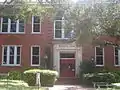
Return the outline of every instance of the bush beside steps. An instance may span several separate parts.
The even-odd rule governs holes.
[[[56,81],[58,76],[58,72],[51,70],[47,70],[33,69],[29,69],[31,70],[27,70],[25,71],[23,76],[25,77],[23,77],[24,81],[28,83],[28,85],[33,86],[37,85],[36,84],[36,73],[40,73],[40,78],[41,86],[53,86],[55,82]]]

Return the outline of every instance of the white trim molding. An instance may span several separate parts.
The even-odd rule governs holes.
[[[23,46],[19,45],[2,45],[2,66],[20,66],[21,65],[21,50],[22,48],[21,47]],[[14,56],[14,62],[13,60],[14,64],[10,64],[9,60],[10,62],[10,56]],[[14,54],[12,55],[10,55],[10,47],[14,47]],[[17,54],[18,49],[16,48],[20,47],[20,54]],[[17,64],[17,57],[20,57],[19,60],[20,58],[19,64]],[[5,46],[7,49],[6,54],[5,56],[4,52]],[[4,63],[4,57],[6,56],[6,63]]]
[[[31,48],[31,66],[40,66],[40,52],[41,50],[39,45],[32,45]],[[33,64],[32,60],[33,62],[32,58],[33,54],[32,55],[33,47],[38,47],[39,49],[39,55],[35,55],[35,56],[39,56],[39,63],[37,64]]]
[[[60,74],[60,53],[75,53],[75,59],[74,57],[75,61],[75,77],[77,77],[79,73],[79,68],[80,70],[79,65],[80,67],[80,63],[82,60],[82,47],[78,47],[74,44],[70,44],[72,43],[68,44],[54,44],[53,47],[53,63],[54,67],[53,65],[54,68],[52,68],[59,72],[59,76]]]
[[[115,51],[116,47],[112,47],[114,48],[114,65],[115,67],[120,66],[120,50],[118,48],[117,51],[118,55],[116,55],[115,56]],[[117,56],[118,60],[118,65],[116,65],[115,60],[116,60],[116,56]]]
[[[105,48],[101,47],[102,49],[102,55],[98,55],[102,57],[103,57],[103,64],[101,65],[97,65],[96,62],[96,56],[99,56],[97,55],[96,54],[96,48],[98,47],[99,49],[100,46],[95,46],[95,62],[96,66],[101,67],[103,67],[105,65],[104,56],[105,56],[104,49]]]
[[[11,19],[7,18],[8,22],[6,23],[4,23],[5,24],[7,24],[7,31],[5,32],[3,32],[3,20],[3,16],[0,21],[1,22],[0,26],[1,26],[0,30],[0,34],[25,34],[25,23],[23,23],[24,27],[24,28],[23,32],[21,32],[19,31],[20,27],[20,23],[21,25],[20,20],[16,20],[15,24],[14,22],[16,29],[15,27],[15,32],[12,32],[11,30],[11,26],[12,22],[11,24]]]
[[[34,29],[34,17],[36,16],[32,16],[32,30],[31,34],[41,34],[41,18],[40,18],[40,22],[39,23],[35,23],[35,24],[39,24],[40,25],[39,28],[39,32],[34,32],[33,27]],[[39,17],[41,16],[37,16]]]

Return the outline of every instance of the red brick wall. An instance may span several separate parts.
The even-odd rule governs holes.
[[[104,68],[106,68],[111,70],[115,69],[120,70],[120,69],[119,65],[118,67],[114,66],[114,46],[110,45],[112,46],[104,46],[104,65],[105,63]],[[85,60],[91,60],[92,57],[95,57],[95,46],[89,45],[87,45],[83,47],[82,52],[82,59]],[[109,37],[105,36],[103,37],[101,37],[100,40],[106,40],[114,43],[116,39],[114,38]]]
[[[44,51],[45,47],[49,45],[52,49],[52,45],[51,41],[52,43],[53,33],[53,25],[51,21],[47,18],[43,21],[42,20],[41,29],[41,34],[31,34],[32,30],[32,26],[31,22],[26,24],[25,25],[25,34],[0,34],[0,63],[1,65],[2,57],[2,45],[22,45],[21,52],[22,50],[21,55],[21,66],[15,67],[7,66],[9,67],[1,66],[0,64],[0,72],[7,72],[14,69],[15,70],[20,70],[24,67],[29,67],[31,63],[31,45],[40,45],[41,52],[40,53],[42,57],[44,55]]]

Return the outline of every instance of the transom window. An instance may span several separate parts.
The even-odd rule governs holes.
[[[3,50],[2,48],[3,52],[3,57],[2,64],[8,66],[19,66],[20,65],[21,55],[21,47],[20,46],[16,46],[12,45],[14,46],[3,46]]]
[[[1,31],[0,29],[1,33],[24,33],[24,21],[22,20],[14,20],[12,17],[11,19],[7,17],[3,17],[2,19],[1,17]]]
[[[60,58],[75,58],[75,53],[60,53]]]
[[[32,33],[40,33],[40,26],[41,28],[40,23],[40,17],[38,16],[33,16],[32,19]]]
[[[40,64],[40,47],[38,46],[32,46],[31,49],[31,65],[34,66],[39,66]]]
[[[104,48],[100,47],[95,47],[95,58],[96,66],[103,66],[104,64]]]
[[[120,65],[120,60],[119,55],[120,49],[119,51],[118,47],[115,47],[114,50],[114,62],[115,66],[116,66]]]

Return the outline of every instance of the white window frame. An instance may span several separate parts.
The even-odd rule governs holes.
[[[105,54],[104,56],[105,52],[104,54],[104,48],[102,48],[103,53],[102,58],[103,56],[103,65],[97,65],[96,62],[96,55],[97,57],[96,52],[96,47],[100,47],[101,46],[96,46],[95,49],[95,65],[101,67],[103,67],[105,62],[104,59]]]
[[[41,48],[40,50],[40,45],[32,45],[31,48],[31,66],[40,66],[40,54]],[[33,54],[32,56],[33,47],[39,47],[39,64],[32,64],[32,58]]]
[[[34,16],[32,16],[32,34],[41,34],[41,20],[40,18],[40,24],[39,22],[40,28],[39,29],[40,31],[38,32],[34,32],[33,30],[34,26],[33,28],[34,24]]]
[[[22,45],[2,45],[2,66],[21,66],[21,55],[22,49]],[[13,46],[16,47],[14,48],[20,47],[20,64],[9,64],[10,56],[9,58],[10,55],[9,54],[10,50],[9,52],[10,49],[8,49],[7,54],[8,55],[7,58],[7,64],[3,64],[4,59],[3,61],[4,57],[4,47],[10,48],[8,47]],[[14,53],[14,56],[16,55],[17,52],[17,49],[15,49],[15,51],[16,53]],[[14,58],[15,62],[18,60],[16,58],[18,57],[14,57]]]
[[[0,33],[5,34],[24,34],[25,32],[25,23],[24,26],[24,32],[19,32],[19,20],[17,20],[16,27],[16,32],[10,32],[11,26],[11,19],[8,18],[8,25],[7,32],[2,32],[2,28],[3,20],[3,16],[0,21],[1,23],[1,28]]]
[[[114,66],[120,66],[120,50],[118,50],[118,65],[115,64],[115,58],[116,60],[115,56],[116,58],[115,52],[115,48],[117,47],[114,47]]]
[[[54,20],[54,39],[59,39],[57,40],[62,39],[69,39],[65,37],[65,31],[64,26],[66,19],[65,21],[63,16],[62,19],[63,20]],[[55,29],[56,31],[55,26],[56,21],[61,21],[62,22],[62,26],[60,27],[62,27],[61,32],[61,38],[56,38],[55,35]]]

